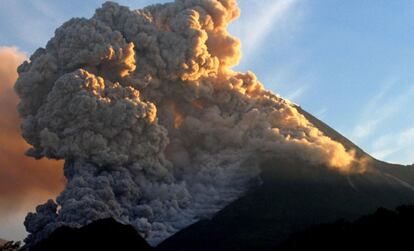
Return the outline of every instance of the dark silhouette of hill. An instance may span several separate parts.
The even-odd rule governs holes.
[[[47,238],[29,249],[29,251],[78,251],[87,250],[112,251],[119,250],[126,251],[130,250],[137,251],[148,251],[153,250],[141,236],[137,232],[132,226],[119,223],[112,219],[103,219],[90,224],[78,229],[64,226],[57,229]]]
[[[339,251],[346,250],[405,250],[412,245],[412,230],[414,223],[414,205],[399,206],[396,211],[380,208],[373,214],[363,216],[352,222],[347,220],[339,220],[333,223],[315,225],[302,231],[291,234],[285,241],[279,243],[277,239],[269,239],[268,245],[259,250],[287,251],[292,250],[335,250]],[[48,238],[29,250],[40,250],[44,251],[51,250],[122,250],[154,250],[137,233],[132,226],[121,224],[112,219],[104,219],[78,229],[63,227],[58,229]],[[220,240],[211,240],[212,242],[217,241],[216,245],[210,245],[202,249],[194,249],[194,251],[201,250],[258,250],[251,249],[252,245],[246,247],[234,240],[232,247],[225,248]],[[17,251],[19,246],[9,242],[10,246],[0,250],[9,251]],[[187,250],[177,246],[166,249],[172,251]],[[268,226],[270,233],[275,226]],[[180,244],[186,247],[185,243],[181,242]],[[254,234],[255,228],[250,229]],[[197,240],[186,240],[192,242]]]
[[[378,209],[374,214],[364,216],[353,222],[342,220],[332,224],[326,224],[315,226],[299,233],[294,234],[285,242],[274,250],[286,251],[289,250],[336,250],[340,251],[344,250],[410,250],[412,246],[412,231],[414,223],[414,206],[402,206],[393,211],[382,208]]]

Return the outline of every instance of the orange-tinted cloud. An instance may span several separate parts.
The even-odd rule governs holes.
[[[63,188],[64,182],[62,170],[63,162],[43,159],[44,160],[35,160],[24,155],[29,146],[22,138],[20,134],[20,122],[16,109],[18,98],[13,90],[13,85],[17,77],[16,67],[26,58],[24,54],[20,52],[15,48],[9,47],[0,47],[0,212],[11,212],[11,210],[19,210],[23,207],[27,208],[58,193]]]

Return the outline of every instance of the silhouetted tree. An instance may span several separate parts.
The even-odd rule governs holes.
[[[412,243],[414,224],[414,205],[399,206],[395,211],[380,208],[373,214],[364,216],[352,222],[341,220],[331,224],[323,224],[312,227],[302,232],[294,234],[286,241],[274,250],[359,250],[363,249],[370,250],[408,250],[412,249]]]

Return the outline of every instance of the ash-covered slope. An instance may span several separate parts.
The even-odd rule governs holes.
[[[314,125],[322,132],[333,140],[342,144],[346,149],[351,150],[355,150],[356,152],[355,151],[356,156],[360,158],[363,157],[367,157],[371,159],[371,157],[359,147],[351,141],[342,135],[325,123],[315,117],[311,114],[306,111],[301,107],[297,105],[295,105],[295,107],[298,111],[301,114],[310,122]]]
[[[266,161],[261,166],[263,183],[257,188],[252,190],[245,196],[234,202],[218,213],[212,218],[201,221],[185,229],[166,240],[157,247],[158,250],[276,250],[276,247],[294,233],[316,224],[333,222],[341,218],[354,219],[365,214],[371,213],[380,207],[394,208],[400,205],[414,202],[414,171],[409,167],[389,164],[374,159],[337,132],[311,115],[298,108],[302,114],[323,132],[349,149],[356,149],[358,156],[367,159],[368,172],[357,174],[343,175],[320,166],[293,159],[283,162],[277,161]]]
[[[323,133],[328,136],[335,141],[341,143],[347,150],[353,149],[357,158],[365,160],[365,164],[372,169],[370,170],[376,170],[380,172],[384,175],[393,180],[393,182],[397,182],[404,186],[409,187],[408,185],[414,184],[414,173],[413,169],[414,165],[406,166],[395,164],[388,163],[374,158],[368,154],[355,144],[351,141],[342,135],[326,124],[315,117],[298,106],[295,108]],[[405,185],[404,182],[408,182]]]
[[[154,249],[147,244],[147,243],[138,233],[133,226],[121,224],[112,219],[108,218],[108,219],[99,220],[94,222],[79,229],[66,227],[67,226],[61,227],[56,230],[47,238],[29,249],[29,251],[58,251],[91,250],[110,251],[119,250],[126,251],[130,250],[139,251],[150,251]]]

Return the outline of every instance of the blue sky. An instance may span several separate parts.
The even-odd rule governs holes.
[[[414,163],[414,116],[411,116],[414,105],[414,22],[414,1],[410,0],[388,1],[382,0],[250,0],[238,0],[243,14],[241,18],[230,26],[231,32],[242,40],[243,59],[236,69],[243,71],[250,70],[255,72],[261,82],[268,88],[297,103],[361,146],[366,151],[380,159],[396,163],[407,164]],[[90,17],[103,0],[75,0],[67,1],[45,0],[1,0],[0,19],[0,46],[15,46],[30,55],[37,47],[44,46],[56,28],[71,17]],[[120,0],[119,3],[135,8],[139,8],[151,3],[167,1],[141,0]]]

